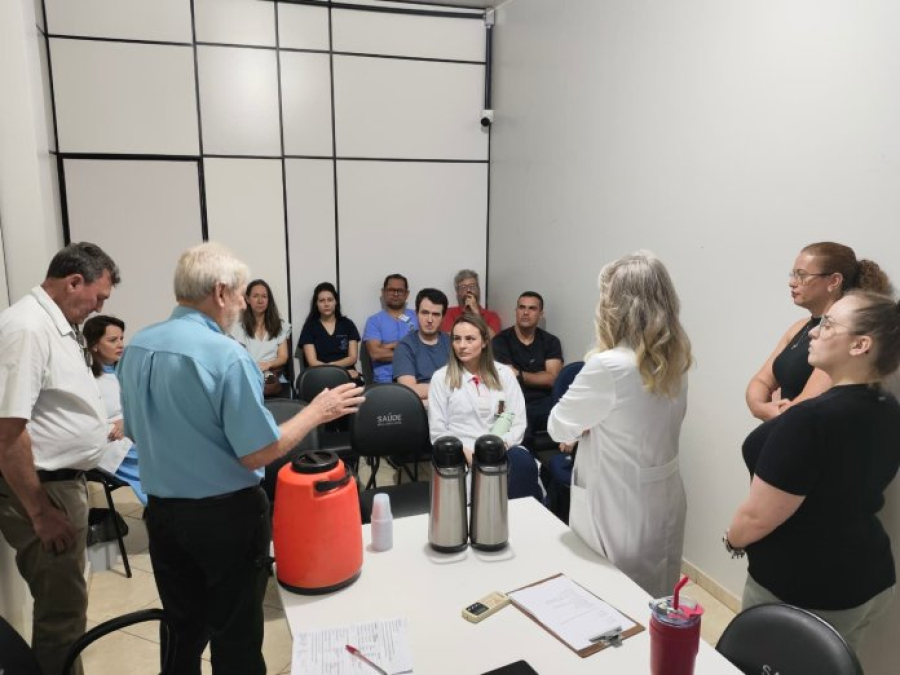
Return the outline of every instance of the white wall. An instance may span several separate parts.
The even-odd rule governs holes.
[[[43,39],[37,27],[43,19],[36,15],[33,0],[15,0],[0,3],[0,89],[3,93],[3,113],[0,117],[0,248],[4,258],[0,266],[1,291],[0,308],[16,300],[42,279],[48,262],[62,240],[54,192],[54,160],[49,151],[53,147],[49,111],[46,105],[46,62]],[[21,634],[30,635],[30,596],[15,567],[14,554],[4,540],[0,539],[0,612]]]
[[[168,274],[180,245],[203,238],[201,223],[206,218],[208,238],[229,245],[250,263],[252,276],[266,278],[283,313],[292,313],[295,342],[314,286],[325,279],[339,284],[345,312],[362,328],[366,317],[379,309],[378,291],[386,273],[408,274],[414,290],[429,284],[450,289],[457,268],[486,266],[488,136],[479,125],[484,76],[484,27],[477,11],[463,10],[475,19],[398,15],[253,0],[196,0],[193,24],[188,0],[129,0],[126,8],[112,0],[91,0],[75,11],[63,0],[48,0],[47,7],[60,146],[66,157],[64,179],[70,240],[88,239],[120,252],[123,281],[107,310],[130,316],[129,333],[159,318],[159,307],[172,302]],[[183,193],[185,161],[196,157],[201,172],[193,202]],[[419,242],[444,238],[454,231],[441,256],[411,256]],[[123,168],[104,171],[95,165],[113,162]],[[178,185],[175,201],[159,198]],[[148,268],[158,269],[148,284]],[[91,153],[89,159],[67,153]]]
[[[790,303],[785,277],[799,248],[813,241],[832,239],[852,245],[861,256],[874,258],[900,281],[900,192],[896,189],[900,167],[900,97],[896,85],[900,51],[893,27],[900,23],[900,6],[887,0],[865,3],[803,0],[755,3],[693,0],[677,3],[576,0],[512,0],[499,8],[494,70],[496,119],[491,146],[490,288],[493,307],[512,307],[518,292],[532,286],[547,296],[547,328],[561,336],[568,360],[578,358],[592,338],[597,273],[604,263],[638,248],[651,248],[667,262],[683,301],[683,319],[694,344],[697,366],[691,376],[689,409],[682,436],[683,471],[689,503],[685,558],[737,594],[745,578],[745,565],[728,559],[719,540],[749,482],[740,454],[741,441],[755,424],[744,406],[744,388],[790,322],[802,316]],[[900,648],[894,640],[865,654],[873,673],[894,672]],[[900,540],[897,515],[891,524],[895,546]]]

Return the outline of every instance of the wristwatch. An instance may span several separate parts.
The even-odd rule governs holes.
[[[728,538],[729,531],[726,529],[722,539],[727,552],[731,555],[732,559],[736,559],[744,557],[746,553],[745,549],[741,548],[733,547],[730,542]]]

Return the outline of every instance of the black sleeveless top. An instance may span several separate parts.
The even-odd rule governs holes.
[[[819,323],[820,317],[812,317],[791,339],[786,347],[775,359],[773,363],[773,374],[781,389],[781,397],[792,400],[802,392],[814,369],[808,362],[808,352],[810,341],[809,332]]]

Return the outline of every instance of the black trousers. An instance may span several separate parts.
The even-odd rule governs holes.
[[[201,675],[201,656],[208,643],[210,647],[213,674],[218,675],[265,675],[266,669],[262,648],[264,624],[263,601],[268,575],[268,555],[271,536],[268,499],[261,488],[255,487],[218,497],[197,500],[149,498],[147,524],[151,559],[157,587],[164,609],[169,616],[177,639],[175,669],[176,675]]]

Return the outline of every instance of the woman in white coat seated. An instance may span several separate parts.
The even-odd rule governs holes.
[[[655,598],[669,594],[680,575],[686,507],[686,500],[678,465],[679,435],[686,407],[686,372],[692,363],[690,343],[679,321],[679,301],[665,266],[650,253],[638,252],[604,266],[599,278],[601,296],[596,312],[597,346],[586,358],[584,367],[549,416],[548,432],[555,441],[569,443],[581,439],[574,466],[569,525],[590,547],[607,558]]]
[[[120,359],[124,350],[124,335],[125,325],[123,321],[115,317],[103,315],[97,315],[85,322],[83,330],[86,346],[91,355],[92,361],[91,368],[103,399],[109,424],[108,442],[98,467],[129,483],[141,504],[147,506],[147,497],[142,488],[140,478],[137,449],[132,440],[124,435],[124,424],[121,400],[121,391],[116,372],[116,365]]]
[[[502,413],[512,413],[510,429],[500,436],[507,447],[508,473],[508,495],[510,499],[531,496],[541,500],[543,495],[539,484],[537,463],[528,450],[521,445],[527,423],[524,396],[511,368],[494,361],[488,326],[481,317],[467,312],[457,318],[451,329],[451,350],[447,365],[435,371],[429,385],[429,428],[432,443],[442,436],[454,436],[462,442],[467,461],[471,463],[476,438],[491,433],[492,427]]]

